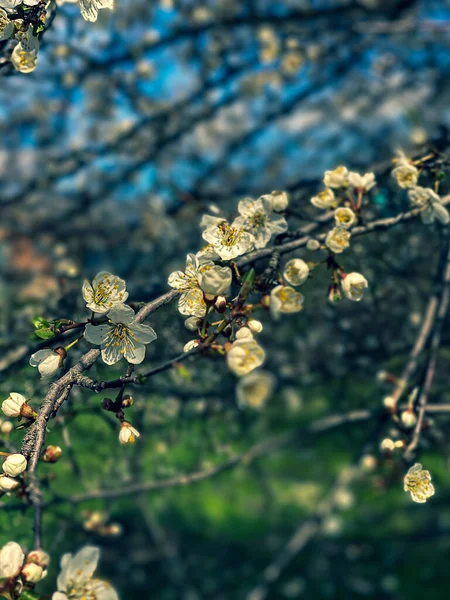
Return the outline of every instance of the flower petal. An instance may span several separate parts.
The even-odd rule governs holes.
[[[111,328],[111,325],[105,324],[95,326],[91,324],[87,324],[85,329],[84,334],[85,339],[89,342],[95,345],[101,345],[104,341],[108,333]]]

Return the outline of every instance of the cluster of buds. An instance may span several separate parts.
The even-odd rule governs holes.
[[[47,575],[47,570],[50,560],[49,555],[41,549],[32,550],[26,557],[26,558],[20,546],[15,542],[8,542],[0,551],[0,594],[5,597],[10,598],[16,598],[18,593],[22,593],[21,597],[25,597],[24,591],[33,589],[35,585]]]
[[[5,493],[9,492],[15,489],[19,486],[20,482],[17,478],[19,476],[27,469],[27,460],[22,454],[18,453],[8,455],[3,463],[2,467],[4,474],[0,476],[0,490]]]
[[[121,534],[122,528],[120,524],[116,523],[108,523],[108,515],[103,511],[84,511],[83,516],[84,517],[83,528],[87,531],[94,532],[102,536],[117,536]]]

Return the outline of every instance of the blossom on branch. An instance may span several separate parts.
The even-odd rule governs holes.
[[[145,345],[154,341],[157,337],[157,335],[151,326],[136,322],[135,318],[136,316],[131,307],[124,305],[119,305],[111,309],[108,315],[108,322],[103,324],[98,325],[88,324],[85,329],[84,336],[90,343],[101,346],[102,361],[111,366],[124,357],[129,363],[135,364],[139,364],[145,359]]]
[[[8,398],[2,402],[2,410],[5,415],[9,417],[18,417],[33,418],[37,415],[33,410],[28,404],[25,398],[19,393],[11,392]]]
[[[336,227],[329,231],[325,240],[325,244],[327,248],[336,254],[342,253],[344,250],[350,246],[349,239],[350,241],[351,234],[342,227]]]
[[[119,442],[122,444],[132,444],[136,442],[136,439],[140,437],[139,431],[132,426],[129,422],[123,420],[119,433]]]
[[[71,554],[64,554],[61,560],[61,572],[57,580],[57,585],[58,591],[53,594],[52,600],[81,600],[84,598],[91,600],[119,600],[116,592],[108,583],[97,579],[93,579],[93,575],[96,569],[99,558],[99,549],[91,546],[86,546],[74,556]]]
[[[336,189],[340,189],[348,187],[348,169],[344,166],[338,166],[335,170],[331,171],[326,171],[324,177],[323,182],[327,187]]]
[[[207,227],[201,237],[211,244],[214,250],[222,260],[231,260],[250,251],[254,244],[254,237],[249,233],[240,225],[235,222],[230,225],[225,220],[219,220],[220,222]]]
[[[278,285],[271,291],[270,298],[270,310],[272,317],[276,320],[280,319],[280,313],[294,313],[302,311],[304,298],[302,294],[298,292],[289,286]]]
[[[356,193],[365,193],[371,189],[376,185],[374,173],[365,173],[363,176],[355,172],[350,172],[348,176],[348,182],[349,186],[353,188]]]
[[[128,299],[128,293],[126,290],[126,282],[118,277],[108,272],[101,271],[96,275],[91,285],[89,281],[85,279],[82,290],[83,297],[86,302],[86,307],[95,313],[103,314],[108,312],[115,306],[123,304]]]
[[[268,399],[271,397],[275,384],[275,377],[269,372],[261,371],[254,371],[240,378],[236,387],[236,395],[238,404],[241,409],[249,408],[257,410],[263,408]]]
[[[241,216],[234,221],[234,225],[253,235],[255,248],[259,249],[265,247],[273,236],[283,233],[287,230],[287,223],[283,216],[273,212],[271,197],[264,196],[254,201],[248,198],[240,201],[238,205],[238,210]]]
[[[341,227],[345,229],[349,229],[351,227],[356,223],[357,219],[356,215],[350,208],[346,207],[340,207],[335,210],[334,216],[337,227]]]
[[[37,367],[42,379],[50,378],[54,376],[62,365],[64,360],[63,354],[51,349],[43,349],[31,355],[29,363],[32,367]]]
[[[85,20],[93,22],[97,21],[98,15],[98,11],[102,9],[114,9],[114,0],[79,0],[80,10],[82,15]]]
[[[345,295],[349,299],[355,301],[360,301],[362,298],[364,293],[364,289],[368,287],[368,283],[365,277],[361,274],[356,272],[351,272],[353,273],[346,274],[343,277],[341,285]]]
[[[413,501],[419,503],[425,503],[428,498],[434,495],[435,491],[433,484],[431,482],[431,476],[428,470],[422,470],[422,464],[417,463],[409,469],[404,479],[404,491],[409,492]]]
[[[420,215],[424,224],[431,224],[436,220],[445,225],[449,223],[450,219],[449,213],[441,201],[440,197],[430,188],[425,188],[417,186],[408,190],[408,194],[411,205],[420,209]]]
[[[315,196],[311,198],[311,202],[315,207],[320,209],[325,210],[336,207],[339,201],[335,196],[333,190],[329,188],[326,188],[320,192]]]
[[[294,286],[299,286],[306,282],[309,276],[310,270],[306,262],[299,258],[295,258],[287,262],[284,268],[283,275],[284,279],[290,284]]]
[[[227,353],[227,365],[232,372],[238,376],[246,375],[261,365],[265,359],[265,351],[258,345],[249,328],[242,328],[235,337],[237,338],[232,344]]]
[[[26,470],[27,466],[27,460],[23,455],[19,453],[15,453],[8,456],[3,463],[2,468],[5,474],[11,477],[16,477]]]

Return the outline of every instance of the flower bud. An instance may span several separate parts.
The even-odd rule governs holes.
[[[185,326],[188,330],[193,332],[198,330],[198,324],[199,320],[198,317],[192,316],[188,318],[187,318],[184,323]]]
[[[24,582],[34,584],[38,583],[42,578],[43,572],[43,568],[37,564],[31,563],[26,563],[22,569],[21,573],[21,577]]]
[[[128,408],[132,406],[134,402],[133,397],[130,395],[125,395],[122,400],[122,408]]]
[[[9,397],[3,401],[2,406],[2,410],[5,415],[9,417],[17,417],[21,416],[21,411],[24,404],[26,404],[26,399],[22,395],[17,393],[11,392]]]
[[[12,431],[14,427],[12,423],[9,421],[3,421],[0,427],[0,432],[6,435],[8,435]]]
[[[412,409],[407,409],[401,413],[401,421],[403,425],[407,428],[411,428],[415,426],[417,422],[417,418],[415,414]]]
[[[386,439],[383,439],[380,445],[382,451],[386,454],[390,455],[395,449],[395,444],[393,440],[389,438],[384,438]]]
[[[9,455],[5,460],[2,466],[4,472],[11,477],[15,477],[22,473],[27,467],[27,461],[25,457],[21,454],[18,453]]]
[[[320,249],[321,245],[319,241],[314,239],[309,239],[306,245],[307,250],[312,251],[317,251]]]
[[[276,212],[280,212],[286,210],[289,202],[288,194],[284,191],[275,190],[270,193],[271,198],[272,210]]]
[[[56,463],[61,457],[63,452],[61,448],[59,446],[51,445],[45,449],[41,459],[45,462],[52,463]]]
[[[387,397],[383,398],[383,404],[385,407],[386,408],[391,411],[395,411],[396,406],[396,402],[394,398],[391,396],[385,396]]]
[[[119,434],[119,442],[122,444],[133,444],[140,435],[140,434],[128,421],[123,421],[121,424],[121,428]]]
[[[341,293],[339,286],[335,284],[331,284],[328,291],[328,298],[329,302],[333,303],[337,303],[340,302],[342,296]]]
[[[29,364],[33,367],[37,367],[42,378],[45,379],[55,376],[67,355],[65,348],[59,347],[54,350],[50,349],[42,349],[33,354],[30,358]]]
[[[0,475],[0,489],[1,491],[6,493],[11,491],[18,487],[18,486],[20,482],[17,480],[9,477],[5,475]]]
[[[215,303],[215,307],[216,311],[220,313],[224,313],[226,309],[227,303],[226,298],[223,296],[218,296],[216,299]]]
[[[48,554],[41,549],[37,549],[32,551],[27,555],[25,563],[31,563],[35,564],[39,566],[43,569],[47,569],[50,562],[50,558]]]
[[[247,325],[251,332],[254,333],[259,333],[263,330],[263,326],[261,322],[257,320],[253,319],[252,319],[248,321]]]
[[[183,352],[188,352],[192,350],[197,347],[200,343],[200,341],[196,339],[197,340],[192,340],[186,343],[183,349]]]

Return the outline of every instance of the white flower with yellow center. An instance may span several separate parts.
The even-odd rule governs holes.
[[[363,298],[364,290],[368,287],[368,283],[365,277],[361,274],[356,272],[351,272],[353,273],[346,274],[341,284],[343,291],[347,298],[354,301],[359,301]]]
[[[84,337],[91,343],[100,346],[103,360],[106,364],[111,365],[124,358],[130,363],[135,364],[139,364],[145,359],[145,345],[154,341],[157,337],[156,333],[150,326],[139,323],[135,321],[135,313],[129,306],[123,305],[117,305],[108,313],[108,322],[95,326],[91,324],[87,325],[84,332]]]
[[[33,34],[33,27],[30,25],[28,29],[25,33],[19,32],[16,36],[19,42],[14,49],[11,56],[11,61],[15,69],[23,73],[30,73],[36,68],[37,62],[37,54],[40,44],[38,39]]]
[[[285,314],[294,313],[301,311],[304,299],[303,295],[289,286],[278,285],[271,291],[270,298],[270,311],[273,318],[277,320],[280,318],[280,314],[285,313]]]
[[[96,313],[105,314],[115,306],[122,304],[127,300],[128,294],[125,281],[110,273],[102,271],[97,274],[94,279],[92,285],[86,279],[82,289],[83,297],[86,302],[86,307]]]
[[[211,244],[214,250],[222,260],[231,260],[246,253],[253,247],[254,239],[252,235],[244,230],[243,227],[234,223],[230,225],[225,221],[221,220],[219,223],[211,225],[203,232],[202,237]]]
[[[338,166],[335,170],[331,171],[326,171],[324,177],[323,181],[326,186],[332,188],[336,189],[345,188],[348,186],[348,169],[344,166]]]
[[[450,220],[449,214],[439,197],[431,188],[425,188],[418,186],[409,190],[408,194],[411,205],[414,208],[420,208],[420,215],[423,223],[430,224],[437,220],[444,225],[448,224]]]
[[[325,188],[325,189],[312,198],[311,197],[311,202],[315,207],[323,210],[327,210],[331,208],[335,208],[340,201],[336,198],[333,190],[329,188]]]
[[[417,168],[406,159],[403,155],[398,162],[398,166],[392,170],[392,175],[396,180],[398,184],[401,188],[406,189],[411,188],[416,186],[419,176],[419,172]]]
[[[409,469],[404,479],[404,491],[410,492],[412,500],[418,503],[425,503],[428,498],[434,495],[435,491],[434,487],[431,482],[431,476],[428,470],[422,470],[422,464],[417,463]]]
[[[11,37],[14,31],[14,25],[9,19],[6,11],[0,8],[0,41],[8,39]]]
[[[122,444],[134,444],[140,436],[139,431],[132,426],[129,422],[123,420],[119,433],[119,442]]]
[[[357,218],[354,212],[350,208],[346,207],[341,207],[336,209],[334,215],[336,226],[341,227],[348,229],[353,226],[357,222]]]
[[[260,366],[265,361],[265,352],[254,339],[249,329],[247,334],[247,330],[244,335],[235,340],[231,346],[227,354],[227,365],[232,372],[238,376],[244,376]],[[248,328],[241,328],[246,330]]]
[[[114,589],[106,582],[92,578],[99,559],[99,549],[95,547],[86,546],[75,555],[67,554],[63,555],[61,562],[61,572],[57,580],[58,592],[53,593],[52,600],[119,600],[118,596]]]
[[[239,202],[238,206],[238,210],[241,216],[235,220],[234,225],[242,228],[253,236],[254,240],[254,246],[259,249],[265,247],[273,236],[283,233],[287,230],[287,223],[283,216],[273,212],[271,198],[266,195],[256,200],[252,200],[247,198]]]
[[[56,374],[63,363],[63,356],[51,349],[42,349],[31,355],[29,363],[32,367],[37,367],[42,379],[51,378]]]
[[[254,371],[243,377],[239,380],[236,389],[236,395],[238,404],[240,408],[261,409],[272,395],[275,383],[275,378],[271,373],[264,371]]]
[[[368,173],[361,175],[355,172],[350,172],[348,175],[348,183],[350,187],[354,188],[356,193],[364,193],[368,191],[376,185],[374,173]]]
[[[287,262],[284,268],[283,276],[287,283],[294,286],[299,286],[306,282],[309,276],[310,270],[307,264],[303,259],[296,258]]]
[[[232,280],[232,270],[228,267],[221,267],[217,265],[213,265],[199,270],[198,280],[199,286],[203,292],[212,296],[216,296],[223,295],[230,287]]]
[[[177,271],[171,273],[168,279],[168,284],[173,288],[178,290],[181,294],[178,303],[179,312],[184,315],[192,315],[198,317],[203,317],[206,312],[206,304],[204,300],[203,293],[199,285],[199,278],[201,273],[216,266],[212,261],[199,259],[194,253],[187,255],[185,272]]]
[[[343,252],[350,245],[349,241],[351,236],[350,232],[341,227],[336,227],[329,231],[325,240],[325,244],[328,249],[337,254]]]

